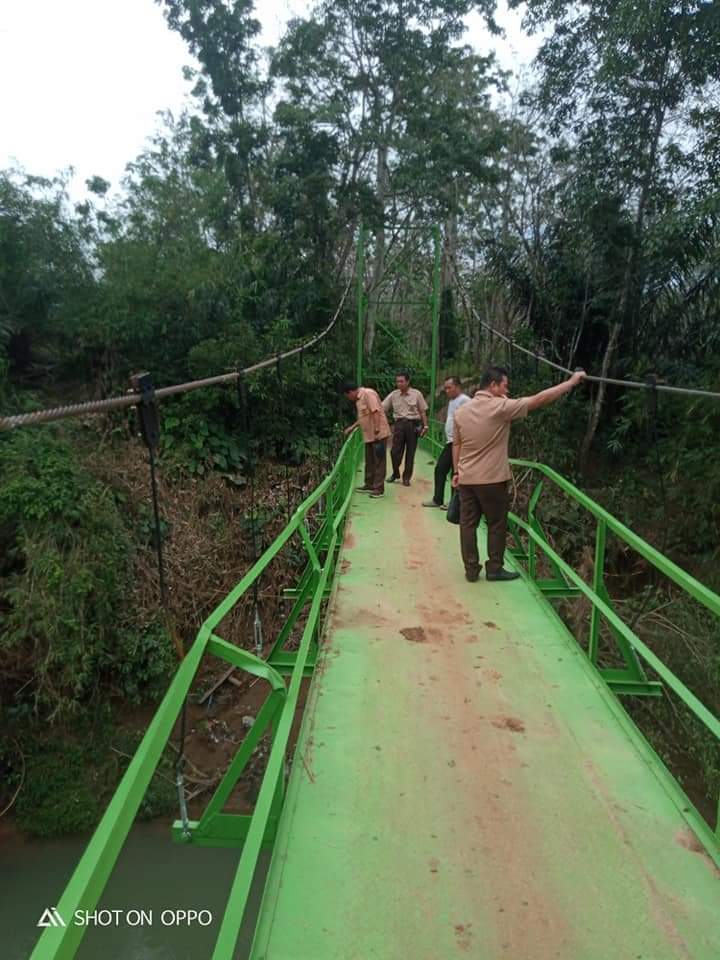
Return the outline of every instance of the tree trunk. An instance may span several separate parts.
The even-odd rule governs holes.
[[[456,307],[457,299],[454,278],[454,267],[456,256],[458,233],[458,219],[457,214],[454,210],[448,217],[445,224],[445,240],[442,252],[440,282],[440,334],[439,353],[441,359],[449,358],[457,353],[459,340],[457,328]]]
[[[658,80],[657,99],[650,113],[648,126],[649,152],[644,165],[631,246],[628,255],[617,318],[612,327],[603,360],[601,377],[607,377],[617,348],[621,329],[639,313],[639,303],[641,296],[644,271],[642,251],[645,213],[652,186],[657,163],[659,146],[666,113],[666,105],[663,95],[666,83],[670,51],[667,47],[661,73]],[[579,454],[579,469],[585,471],[588,456],[599,422],[606,393],[606,383],[600,382]]]
[[[605,382],[600,382],[595,396],[579,456],[579,468],[581,472],[585,471],[588,456],[600,419],[606,392],[606,386]],[[607,377],[617,346],[622,325],[621,321],[616,321],[612,327],[603,359],[600,377]]]

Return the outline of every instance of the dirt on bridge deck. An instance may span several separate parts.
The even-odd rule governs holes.
[[[383,500],[355,498],[319,671],[312,686],[290,785],[253,952],[253,959],[446,958],[459,954],[490,960],[568,960],[698,958],[720,956],[717,871],[688,826],[641,740],[632,734],[628,720],[547,605],[524,582],[467,584],[459,560],[457,532],[442,512],[421,508],[431,488],[425,464],[411,487],[391,486]]]

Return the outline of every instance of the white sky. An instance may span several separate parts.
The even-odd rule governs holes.
[[[157,111],[168,109],[178,113],[191,89],[182,76],[182,67],[193,62],[181,38],[167,27],[160,7],[152,0],[1,0],[0,15],[0,169],[17,162],[30,173],[49,176],[71,165],[76,170],[70,193],[76,200],[84,195],[84,180],[97,173],[117,187],[126,164],[135,158],[158,125]],[[498,20],[507,32],[507,40],[496,41],[487,34],[478,15],[469,17],[466,39],[482,54],[495,45],[502,67],[516,70],[529,63],[537,48],[537,41],[522,34],[519,14],[509,14],[501,0]],[[275,45],[289,16],[302,14],[310,5],[302,0],[256,0],[256,15],[263,24],[262,44]]]

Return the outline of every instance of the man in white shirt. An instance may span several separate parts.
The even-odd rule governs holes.
[[[444,508],[444,498],[445,484],[448,476],[452,470],[452,458],[454,419],[456,410],[471,399],[462,390],[461,382],[459,378],[452,376],[444,380],[444,390],[449,402],[445,424],[446,443],[436,463],[434,474],[434,495],[432,500],[424,502],[422,506],[429,507]]]

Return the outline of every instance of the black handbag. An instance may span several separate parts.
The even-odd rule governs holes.
[[[454,489],[447,508],[446,517],[447,521],[456,525],[460,523],[460,499],[458,489]]]

